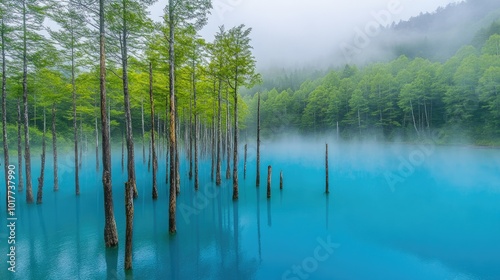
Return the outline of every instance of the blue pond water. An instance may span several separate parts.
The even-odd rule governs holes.
[[[168,233],[168,203],[164,156],[159,159],[159,199],[154,203],[151,198],[151,176],[142,160],[141,148],[136,150],[139,197],[135,202],[133,270],[127,273],[123,270],[125,235],[124,182],[127,174],[121,171],[119,149],[113,158],[113,197],[120,244],[116,249],[104,249],[103,233],[104,217],[101,172],[95,172],[95,158],[90,150],[84,157],[81,178],[81,196],[75,197],[70,155],[61,155],[60,192],[53,193],[51,167],[46,175],[43,205],[26,205],[24,192],[16,195],[16,273],[7,271],[8,246],[6,225],[0,232],[0,279],[294,279],[486,279],[500,279],[500,151],[493,149],[399,145],[378,145],[365,143],[330,145],[330,194],[325,196],[324,142],[307,143],[289,141],[286,146],[278,143],[262,145],[261,188],[255,188],[255,149],[250,144],[247,178],[243,180],[243,163],[240,164],[240,200],[234,204],[230,180],[218,188],[210,181],[210,162],[205,158],[200,165],[200,191],[196,193],[187,177],[188,167],[184,157],[181,169],[181,193],[178,199],[178,234],[172,237]],[[266,199],[267,165],[272,165],[272,199]],[[279,170],[284,172],[284,191],[279,190]],[[38,157],[34,157],[34,179],[39,175]],[[7,225],[6,211],[1,211],[0,220]],[[52,164],[49,156],[47,166]]]

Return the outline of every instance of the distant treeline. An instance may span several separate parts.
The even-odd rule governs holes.
[[[346,65],[344,69],[334,70],[320,78],[304,81],[298,90],[291,89],[280,91],[273,89],[261,91],[261,126],[263,133],[268,135],[293,130],[305,133],[318,132],[338,131],[341,137],[350,139],[361,136],[379,136],[389,140],[395,137],[410,140],[427,135],[433,131],[439,131],[443,141],[451,141],[457,137],[478,143],[487,143],[498,142],[500,135],[500,35],[493,35],[479,48],[472,46],[465,46],[444,63],[434,62],[421,58],[412,59],[402,56],[388,63],[378,63],[359,69],[355,66]],[[247,97],[250,113],[247,123],[250,130],[255,130],[257,110],[257,94]]]

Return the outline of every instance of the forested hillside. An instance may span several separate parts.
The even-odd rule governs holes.
[[[264,133],[273,134],[292,130],[303,133],[337,131],[338,126],[339,136],[348,139],[370,137],[411,140],[428,135],[434,131],[438,132],[443,142],[470,141],[477,143],[497,143],[500,135],[500,34],[490,36],[479,49],[473,46],[464,46],[452,57],[443,63],[421,58],[410,59],[404,55],[388,63],[376,63],[365,67],[347,66],[343,69],[331,71],[323,77],[305,81],[298,90],[286,90],[280,91],[273,89],[261,92],[261,126]],[[256,116],[257,93],[253,98],[248,98],[251,115]],[[248,119],[249,125],[253,131],[255,124],[254,119]]]

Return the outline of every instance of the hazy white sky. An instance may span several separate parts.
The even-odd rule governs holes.
[[[260,68],[271,66],[297,66],[305,64],[312,64],[327,59],[329,55],[339,51],[341,43],[349,43],[356,34],[356,30],[366,30],[377,19],[373,14],[385,15],[390,17],[379,16],[379,21],[385,22],[388,18],[392,21],[404,20],[423,12],[431,12],[440,7],[459,0],[427,0],[423,1],[407,0],[353,0],[349,1],[307,0],[213,0],[214,7],[207,26],[203,29],[202,34],[206,39],[211,41],[219,25],[225,25],[227,29],[240,24],[244,24],[253,29],[251,36],[255,54]],[[160,0],[153,8],[152,18],[158,19],[163,12],[166,0]]]

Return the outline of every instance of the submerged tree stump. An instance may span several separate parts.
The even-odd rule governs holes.
[[[329,194],[329,178],[328,161],[328,144],[326,144],[325,161],[326,180],[325,191],[326,194]]]
[[[283,188],[283,171],[280,171],[280,190],[284,189]]]
[[[268,167],[267,187],[267,197],[268,199],[271,198],[271,180],[272,168],[270,164]]]
[[[244,179],[246,179],[247,162],[247,144],[245,144],[244,149]]]
[[[132,248],[133,226],[134,205],[133,199],[133,195],[134,191],[133,186],[130,182],[125,182],[125,201],[126,223],[126,237],[125,260],[125,270],[132,269]]]

